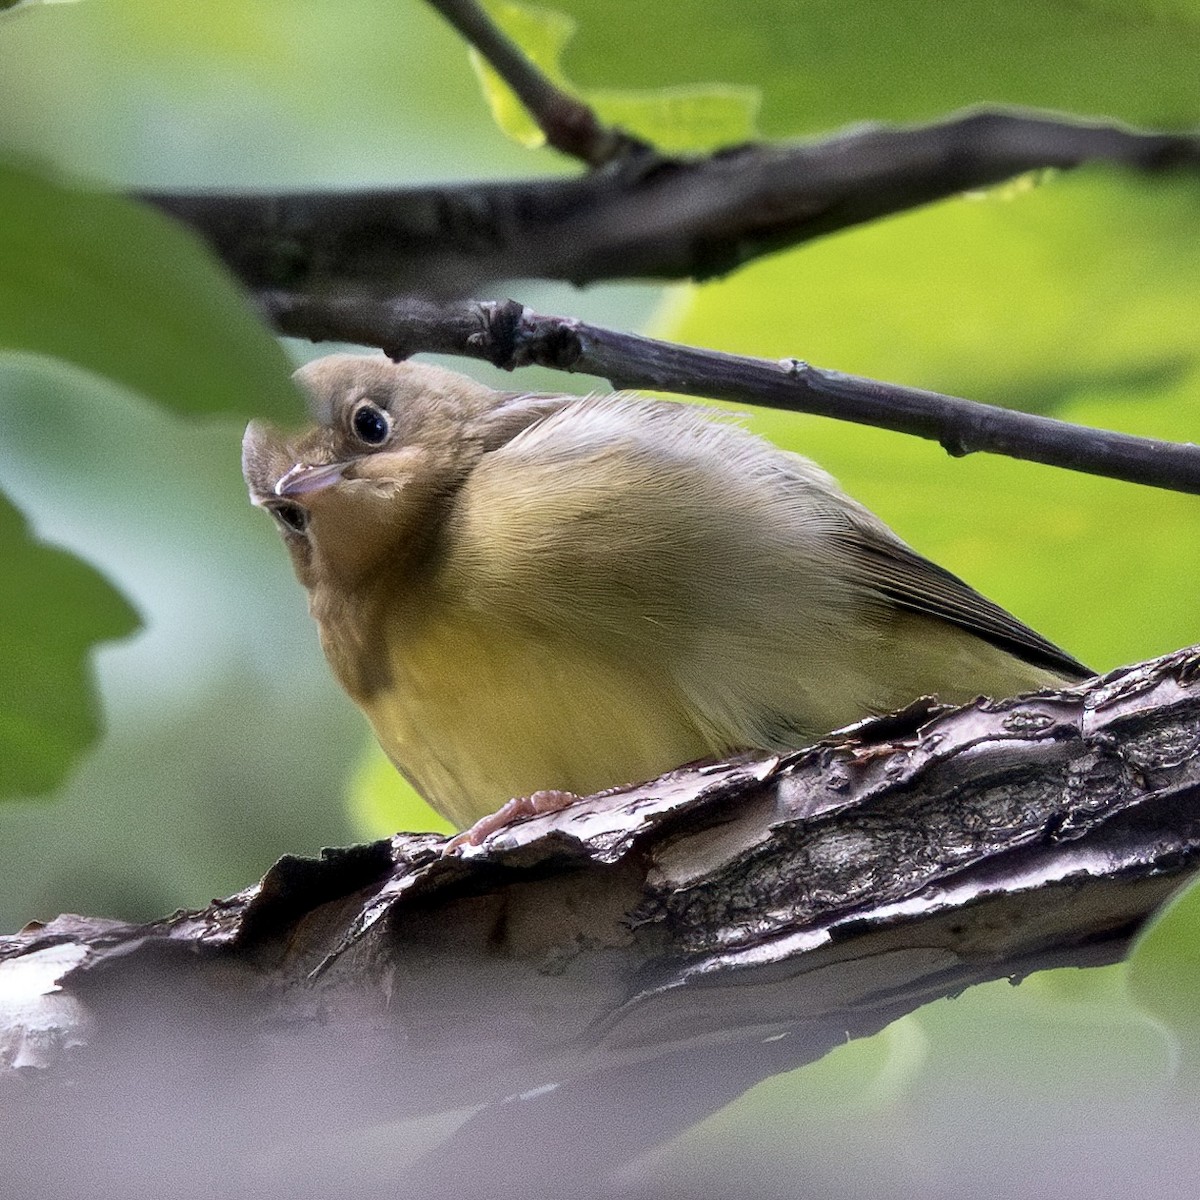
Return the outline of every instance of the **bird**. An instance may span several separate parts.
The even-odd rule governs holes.
[[[334,354],[311,361],[294,376],[310,401],[315,424],[293,435],[256,419],[245,430],[241,459],[251,501],[274,516],[303,587],[332,673],[371,724],[382,749],[430,806],[477,842],[515,817],[658,776],[684,764],[752,751],[791,751],[872,714],[888,713],[924,695],[954,704],[1069,685],[1092,671],[907,544],[815,463],[758,437],[729,415],[703,406],[625,393],[577,395],[498,390],[434,364],[361,354]]]

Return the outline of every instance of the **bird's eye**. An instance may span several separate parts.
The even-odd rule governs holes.
[[[351,423],[355,434],[360,440],[369,445],[376,446],[387,440],[391,430],[391,421],[389,415],[376,405],[367,402],[360,405],[353,414]]]
[[[308,524],[308,512],[298,504],[287,502],[270,504],[270,511],[281,526],[294,533],[304,533]]]

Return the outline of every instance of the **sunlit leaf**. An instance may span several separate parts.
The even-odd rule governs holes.
[[[604,87],[581,91],[571,85],[562,67],[562,56],[577,29],[575,20],[558,11],[513,0],[494,0],[488,6],[489,13],[549,79],[563,89],[580,95],[604,122],[635,135],[668,152],[696,151],[746,141],[756,136],[756,118],[762,94],[757,87],[691,83],[659,88],[627,89]],[[494,117],[505,133],[528,148],[542,145],[546,138],[499,74],[472,48],[470,57]]]
[[[604,122],[634,134],[665,152],[701,151],[716,146],[727,146],[752,140],[757,136],[756,121],[762,93],[756,88],[714,84],[702,86],[680,86],[641,90],[595,89],[587,92],[586,97]]]
[[[888,5],[821,0],[797,4],[768,0],[740,0],[735,9],[701,0],[681,0],[632,8],[622,0],[554,0],[580,26],[564,56],[564,68],[577,87],[659,87],[711,79],[763,90],[762,124],[765,135],[809,134],[864,120],[921,121],[974,104],[1016,104],[1115,117],[1141,124],[1186,128],[1200,122],[1200,91],[1195,85],[1200,6],[1193,0],[1165,0],[1133,6],[1102,0],[892,0]]]
[[[1084,388],[1142,388],[1169,384],[1200,362],[1195,330],[1200,311],[1200,239],[1196,239],[1196,191],[1192,181],[1142,178],[1098,169],[1053,178],[1035,188],[1002,188],[977,196],[953,199],[854,229],[760,261],[700,290],[679,332],[688,341],[772,357],[792,355],[823,366],[1027,409],[1048,409]]]
[[[346,799],[349,814],[357,834],[364,839],[382,838],[401,830],[426,830],[444,833],[454,833],[455,827],[431,809],[400,774],[373,740],[365,749],[358,765],[347,783]]]
[[[560,87],[567,86],[560,67],[561,53],[575,31],[575,22],[564,14],[545,8],[503,0],[488,5],[489,13],[506,34],[514,40],[545,75]],[[502,130],[517,142],[532,148],[544,144],[544,135],[512,91],[500,76],[475,49],[470,48],[470,59],[494,118]]]
[[[277,342],[252,313],[238,290],[193,236],[155,212],[120,197],[75,189],[31,170],[0,163],[0,350],[25,351],[62,359],[105,376],[177,410],[190,413],[297,414],[303,409],[289,380],[289,365]]]
[[[128,603],[97,571],[70,554],[35,540],[18,510],[0,494],[0,610],[5,616],[0,625],[0,797],[40,794],[55,788],[99,734],[100,725],[89,654],[96,643],[128,634],[138,627],[138,618]]]

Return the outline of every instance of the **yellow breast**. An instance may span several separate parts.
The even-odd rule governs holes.
[[[722,751],[698,727],[670,682],[627,662],[618,664],[564,640],[488,623],[477,616],[434,610],[431,615],[390,626],[385,639],[392,682],[360,701],[386,754],[437,811],[463,828],[512,797],[543,789],[562,789],[582,795],[652,777],[689,761]]]

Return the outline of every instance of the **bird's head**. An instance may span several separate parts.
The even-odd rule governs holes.
[[[292,436],[260,420],[249,424],[243,440],[243,471],[253,502],[273,514],[291,554],[300,581],[311,590],[324,582],[351,589],[377,574],[383,564],[399,569],[416,561],[433,542],[445,506],[487,445],[494,415],[511,397],[455,373],[425,364],[392,362],[383,357],[341,354],[313,361],[294,376],[309,396],[316,424]]]

